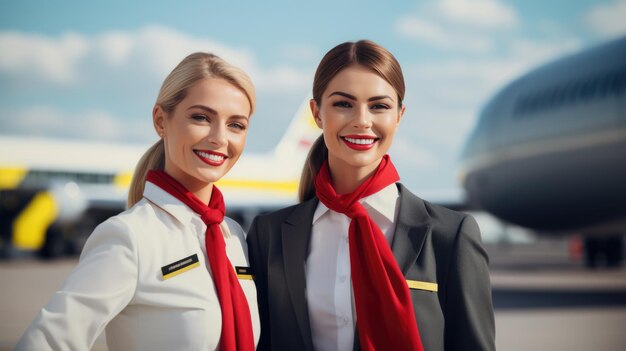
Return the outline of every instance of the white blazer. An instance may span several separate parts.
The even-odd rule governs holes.
[[[206,226],[195,212],[174,197],[150,182],[146,182],[144,198],[130,209],[109,219],[97,227],[86,243],[77,266],[40,312],[17,344],[16,350],[89,350],[105,327],[107,345],[110,350],[217,350],[221,331],[221,311],[206,254],[205,243]],[[228,258],[235,267],[248,267],[247,250],[244,234],[240,226],[229,217],[220,225],[224,233]],[[252,320],[255,344],[259,341],[260,327],[254,281],[244,274],[239,281],[247,298]]]

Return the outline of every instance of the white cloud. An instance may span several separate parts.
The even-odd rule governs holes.
[[[45,36],[13,31],[0,31],[0,87],[20,96],[52,96],[53,102],[36,98],[27,109],[12,103],[0,108],[0,130],[4,133],[10,133],[64,137],[74,137],[107,140],[153,140],[153,133],[148,119],[161,82],[180,60],[190,53],[197,51],[213,52],[245,70],[252,78],[260,95],[271,96],[279,94],[284,101],[286,96],[304,96],[310,87],[313,72],[296,66],[275,64],[263,66],[249,49],[231,46],[209,38],[193,36],[164,27],[150,26],[131,31],[109,31],[91,35],[71,33],[54,36]],[[272,116],[286,108],[271,106],[259,101],[257,113]],[[138,116],[149,116],[142,120]]]
[[[443,49],[452,50],[466,50],[474,52],[482,52],[487,51],[492,48],[493,43],[487,36],[460,32],[452,30],[446,26],[418,17],[413,16],[409,17],[404,17],[397,20],[394,25],[397,32],[407,37],[423,41]]]
[[[107,61],[115,65],[120,66],[127,62],[132,51],[134,42],[133,37],[127,33],[115,31],[106,33],[100,36],[96,45],[97,50],[105,59]]]
[[[609,37],[626,34],[626,0],[617,0],[612,2],[599,5],[591,9],[584,17],[585,23],[593,30],[599,34]]]
[[[24,84],[20,80],[27,76],[37,84],[45,82],[55,85],[74,85],[89,84],[97,76],[100,83],[111,75],[118,79],[122,76],[129,81],[146,79],[160,81],[171,71],[178,62],[188,54],[197,51],[212,52],[248,72],[257,86],[274,90],[285,91],[304,88],[310,73],[287,66],[264,67],[258,63],[254,54],[246,49],[233,47],[208,38],[195,37],[172,29],[158,26],[150,26],[134,31],[111,31],[91,36],[72,33],[67,33],[57,37],[53,37],[6,31],[0,33],[0,73],[4,73],[13,78],[15,84]],[[109,84],[126,85],[125,82],[116,81]]]
[[[5,133],[24,135],[33,135],[49,137],[81,137],[96,140],[113,140],[124,141],[133,140],[137,141],[154,139],[155,135],[150,120],[141,121],[129,118],[125,119],[118,118],[105,111],[97,110],[84,110],[73,112],[64,111],[52,106],[34,106],[18,109],[1,109],[0,129]]]
[[[518,17],[515,11],[510,7],[496,0],[444,0],[437,2],[436,7],[441,14],[453,22],[469,26],[484,28],[508,29],[514,27],[518,24]]]
[[[405,67],[405,77],[408,87],[405,102],[407,109],[400,135],[413,137],[426,145],[459,153],[462,146],[483,107],[496,92],[518,76],[543,63],[579,48],[581,43],[576,40],[570,39],[557,42],[534,42],[526,40],[517,40],[509,43],[505,54],[500,57],[490,57],[453,59],[416,63]]]
[[[421,5],[414,14],[408,14],[397,19],[394,24],[396,32],[404,36],[428,43],[442,49],[451,50],[463,50],[473,52],[486,52],[492,49],[494,44],[490,35],[495,30],[509,30],[514,28],[519,24],[518,16],[512,8],[503,4],[496,0],[442,0],[444,1],[429,2]]]
[[[167,73],[173,69],[176,64],[188,54],[198,51],[211,52],[216,54],[233,64],[241,67],[247,69],[255,68],[254,57],[252,53],[247,50],[238,48],[232,48],[219,42],[206,38],[197,38],[172,29],[158,26],[145,27],[133,34],[135,51],[140,58],[145,60],[145,64],[152,65],[156,72],[161,74]]]
[[[35,75],[47,80],[64,85],[74,82],[77,77],[75,67],[79,60],[84,57],[88,48],[88,42],[80,35],[72,33],[67,33],[57,38],[51,38],[42,36],[11,31],[0,32],[0,71],[15,73],[25,73],[30,76]]]
[[[566,37],[556,41],[534,41],[526,39],[520,39],[512,42],[510,46],[510,54],[522,69],[557,58],[566,54],[571,53],[581,48],[582,44],[580,40],[572,37]]]

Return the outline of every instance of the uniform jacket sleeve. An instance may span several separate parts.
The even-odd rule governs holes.
[[[115,217],[99,225],[86,243],[77,266],[70,274],[62,286],[42,309],[17,344],[15,350],[88,350],[110,320],[114,317],[132,300],[137,284],[137,250],[132,238],[130,228],[122,221]]]
[[[449,273],[447,277],[445,301],[444,305],[446,310],[445,335],[445,350],[495,350],[495,327],[491,294],[487,255],[481,244],[480,233],[477,223],[469,214],[463,218],[454,240],[449,263]]]

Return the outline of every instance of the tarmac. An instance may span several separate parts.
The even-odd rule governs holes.
[[[490,256],[491,277],[496,325],[496,345],[498,350],[508,351],[525,350],[573,351],[584,350],[623,351],[626,340],[626,267],[590,270],[583,265],[579,256],[573,255],[568,240],[554,239],[525,244],[488,244],[486,248]],[[34,259],[23,259],[8,261],[0,261],[0,279],[2,283],[0,294],[0,350],[11,350],[23,332],[49,298],[54,293],[77,262],[76,257],[53,261],[42,261]],[[107,350],[103,335],[96,342],[92,350]]]

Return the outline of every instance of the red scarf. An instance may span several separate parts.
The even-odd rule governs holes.
[[[371,218],[359,200],[364,197],[374,194],[399,180],[399,176],[388,155],[385,155],[375,173],[362,184],[353,193],[337,195],[331,183],[328,161],[324,163],[315,179],[316,194],[319,200],[330,209],[343,214],[352,219],[349,228],[349,238],[350,260],[359,338],[362,350],[423,350],[408,286],[405,279],[381,230]]]
[[[215,185],[208,206],[201,201],[180,183],[172,177],[163,171],[150,170],[147,175],[147,181],[151,182],[175,197],[201,216],[202,221],[207,225],[205,242],[207,255],[220,304],[222,316],[222,328],[220,342],[220,350],[224,351],[247,350],[255,350],[252,325],[249,307],[247,300],[237,278],[233,267],[226,254],[226,247],[223,235],[219,225],[223,220],[225,212],[225,207],[222,194]]]

